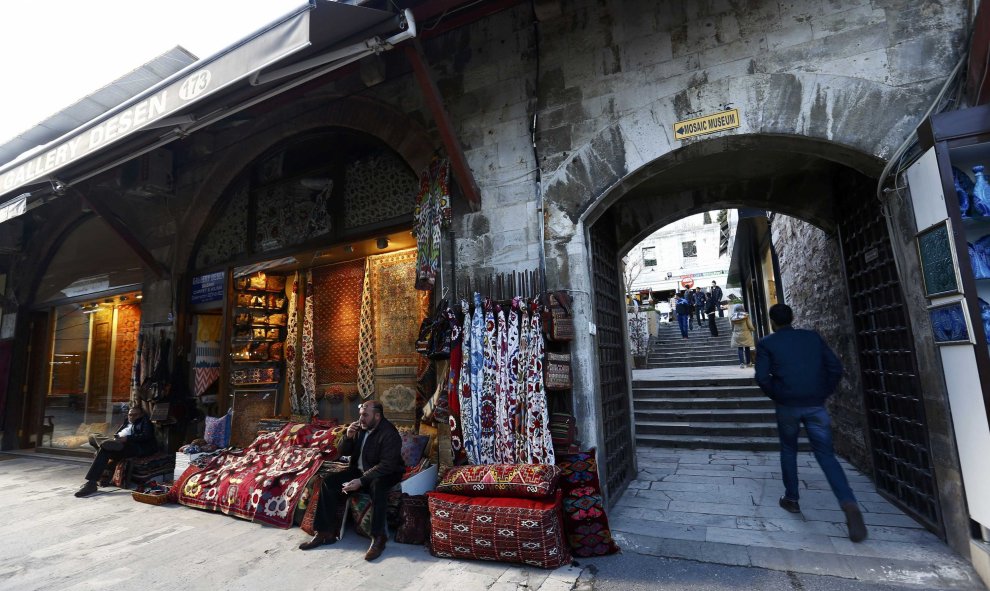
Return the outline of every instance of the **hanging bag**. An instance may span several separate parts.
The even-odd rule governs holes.
[[[548,351],[545,355],[544,370],[545,375],[544,380],[544,387],[548,390],[566,390],[572,388],[571,373],[571,355],[569,352],[561,353]]]
[[[542,316],[544,331],[548,339],[557,342],[567,342],[573,340],[575,336],[575,329],[571,311],[571,301],[565,290],[544,293],[544,305]]]
[[[452,336],[452,328],[448,311],[448,300],[442,299],[439,304],[434,315],[431,330],[428,357],[435,360],[448,359],[450,355]]]

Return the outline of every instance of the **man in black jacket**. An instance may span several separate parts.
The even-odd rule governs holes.
[[[98,488],[98,481],[110,462],[132,457],[142,457],[154,454],[157,449],[157,442],[154,431],[154,427],[142,408],[135,406],[129,409],[126,422],[117,429],[113,438],[105,440],[99,443],[97,454],[86,476],[86,483],[75,493],[75,497],[83,497],[93,494]]]
[[[329,475],[323,482],[314,518],[314,539],[299,545],[300,549],[307,550],[337,541],[337,532],[333,530],[333,520],[340,493],[350,493],[363,490],[369,493],[372,499],[372,542],[365,556],[366,561],[379,558],[387,542],[386,528],[387,497],[389,490],[401,481],[405,468],[401,453],[402,441],[396,427],[384,417],[381,402],[367,401],[360,406],[359,419],[349,426],[341,448],[341,455],[350,455],[350,463],[347,470]]]
[[[785,493],[779,500],[780,506],[789,512],[799,513],[799,486],[797,470],[797,455],[798,435],[803,422],[815,456],[846,517],[849,539],[858,543],[867,537],[867,530],[856,499],[843,470],[834,454],[830,418],[825,406],[825,400],[834,391],[842,376],[842,365],[838,358],[816,331],[792,328],[793,313],[789,305],[777,304],[768,309],[774,333],[758,341],[755,372],[758,385],[776,404],[781,470]]]

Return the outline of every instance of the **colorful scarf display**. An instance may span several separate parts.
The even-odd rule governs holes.
[[[494,312],[494,304],[486,298],[484,304],[483,367],[483,384],[480,398],[479,415],[480,429],[479,433],[480,447],[480,463],[491,464],[500,462],[500,454],[497,449],[497,443],[500,438],[498,432],[498,418],[496,389],[498,381],[497,362],[497,328]]]
[[[473,340],[472,336],[473,324],[473,318],[467,300],[462,300],[462,309],[464,313],[462,336],[462,359],[459,379],[458,396],[459,400],[464,449],[469,463],[478,464],[478,458],[476,433],[474,429],[472,389],[472,373],[471,369],[473,354]]]
[[[417,256],[415,289],[420,290],[432,290],[440,264],[441,229],[450,226],[451,216],[449,185],[449,160],[435,156],[431,162],[429,168],[421,175],[420,188],[416,201],[414,216],[415,221],[413,232],[417,239]]]

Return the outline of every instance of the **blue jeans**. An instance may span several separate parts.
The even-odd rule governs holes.
[[[845,474],[834,454],[829,414],[823,406],[799,407],[782,406],[777,404],[776,411],[779,438],[781,446],[780,461],[786,499],[799,501],[799,488],[797,466],[798,437],[801,423],[804,423],[816,460],[822,469],[831,488],[840,505],[855,503],[856,499],[849,485]]]
[[[740,364],[749,364],[750,362],[751,355],[749,347],[737,347],[737,351],[739,359]]]
[[[688,336],[688,329],[689,315],[679,314],[677,317],[680,331],[682,335],[682,337],[687,338]]]

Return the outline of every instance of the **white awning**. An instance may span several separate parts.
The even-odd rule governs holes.
[[[258,87],[257,75],[269,68],[282,70],[293,65],[304,64],[298,71],[305,71],[310,63],[331,67],[359,59],[351,55],[367,55],[369,45],[378,51],[392,47],[388,44],[415,35],[410,12],[404,15],[326,0],[311,0],[307,4],[216,55],[195,63],[115,108],[53,141],[48,147],[35,151],[0,168],[0,207],[0,223],[24,212],[28,185],[43,183],[55,185],[79,181],[85,170],[87,178],[234,113],[238,104],[253,104],[277,94]],[[82,166],[98,155],[126,145],[125,156]],[[58,178],[57,173],[72,170],[78,177],[68,179]],[[376,36],[398,32],[403,36],[380,41]],[[331,51],[335,61],[330,64],[319,58]],[[12,200],[8,195],[21,193]],[[329,68],[320,68],[321,75]],[[291,85],[282,85],[281,92]],[[229,105],[223,98],[230,97]]]

